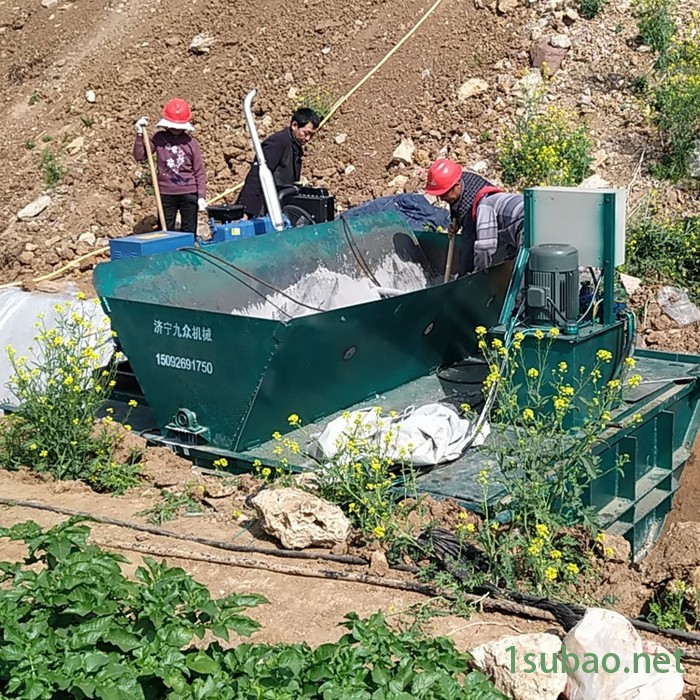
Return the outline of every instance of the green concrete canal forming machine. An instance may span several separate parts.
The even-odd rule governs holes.
[[[632,351],[643,382],[627,391],[614,413],[600,452],[604,474],[591,485],[588,498],[609,531],[627,537],[638,559],[655,540],[669,510],[700,424],[700,357],[634,348],[635,317],[615,299],[615,268],[624,262],[625,190],[579,190],[568,188],[533,188],[525,191],[525,244],[517,259],[443,283],[448,237],[432,231],[411,231],[402,217],[387,213],[336,219],[328,223],[273,232],[248,239],[102,263],[95,268],[94,285],[133,373],[135,392],[142,392],[155,428],[144,434],[152,442],[168,446],[204,468],[223,456],[235,470],[251,469],[254,460],[276,467],[274,431],[305,443],[286,419],[298,413],[308,431],[319,432],[341,413],[380,405],[385,412],[431,403],[475,405],[485,373],[475,329],[484,325],[495,338],[514,331],[514,319],[525,328],[560,329],[548,355],[553,368],[564,360],[569,367],[592,366],[600,349],[613,353],[606,382]],[[420,472],[418,488],[438,498],[450,498],[475,509],[482,493],[476,479],[486,457],[474,446],[454,461]],[[587,315],[581,316],[579,269],[601,270]],[[622,474],[612,468],[620,455],[630,455]],[[523,351],[535,352],[535,338],[525,336]],[[301,454],[293,468],[305,469],[312,463]],[[625,421],[638,413],[642,421]]]

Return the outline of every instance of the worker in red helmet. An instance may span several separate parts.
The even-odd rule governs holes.
[[[157,176],[165,221],[159,223],[163,230],[174,231],[178,212],[181,220],[181,231],[196,233],[198,212],[206,210],[206,176],[199,142],[190,134],[194,129],[191,123],[191,110],[189,104],[183,99],[176,98],[169,101],[164,107],[161,120],[155,126],[163,129],[150,136],[151,147],[156,155],[157,165]],[[148,117],[141,117],[136,123],[136,136],[133,149],[133,156],[138,162],[146,161],[146,151],[143,139],[143,127],[148,125]]]
[[[428,171],[425,192],[449,204],[452,218],[458,224],[455,233],[461,229],[462,239],[458,272],[460,276],[491,267],[516,256],[523,242],[524,224],[524,198],[522,194],[507,193],[475,173],[462,170],[461,166],[447,158],[440,158],[435,161]]]

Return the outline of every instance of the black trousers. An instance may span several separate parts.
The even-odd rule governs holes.
[[[161,229],[174,232],[177,213],[180,212],[182,232],[191,232],[196,234],[198,222],[198,198],[197,193],[187,193],[189,194],[175,195],[162,194],[161,196],[163,211],[165,218],[165,225],[160,221]]]

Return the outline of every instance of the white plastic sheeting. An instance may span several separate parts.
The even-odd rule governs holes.
[[[42,361],[34,340],[40,331],[34,326],[43,314],[43,321],[47,329],[55,328],[58,312],[53,308],[57,304],[71,303],[71,310],[77,313],[87,321],[91,322],[97,331],[94,341],[90,343],[101,356],[101,361],[106,365],[114,350],[114,345],[110,338],[110,325],[100,305],[91,300],[77,300],[75,291],[50,294],[34,292],[25,292],[18,289],[10,288],[0,291],[0,401],[7,403],[16,403],[16,398],[7,385],[14,371],[7,355],[7,347],[12,346],[16,351],[17,357],[26,356],[31,364],[32,360]]]
[[[373,408],[351,412],[331,421],[320,434],[314,434],[310,452],[317,459],[332,459],[343,452],[348,438],[354,435],[365,439],[384,456],[396,462],[409,461],[415,466],[429,466],[458,459],[469,446],[482,445],[490,430],[487,422],[473,439],[475,425],[471,420],[461,418],[453,408],[441,404],[431,403],[416,408],[410,407],[393,417],[381,414]]]

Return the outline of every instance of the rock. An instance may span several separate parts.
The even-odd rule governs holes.
[[[95,103],[96,101],[96,94],[94,90],[90,89],[86,91],[85,96],[87,102],[90,103]]]
[[[321,53],[324,55],[328,55],[330,53],[331,49],[329,47],[325,47],[321,49]]]
[[[24,207],[17,214],[17,219],[24,220],[34,218],[47,208],[51,203],[51,198],[47,195],[42,195],[35,200]]]
[[[298,93],[298,88],[297,88],[293,86],[289,88],[288,93],[288,98],[290,99],[294,99]]]
[[[189,46],[189,51],[197,55],[201,55],[209,53],[211,47],[214,43],[215,39],[203,33],[194,36]]]
[[[498,13],[504,15],[516,9],[519,4],[518,0],[498,0],[497,7]]]
[[[95,246],[96,242],[96,236],[93,232],[89,231],[81,234],[78,239],[78,243],[85,243],[90,246]]]
[[[610,183],[599,175],[597,174],[593,174],[581,182],[578,187],[582,189],[605,189],[610,187]]]
[[[388,573],[390,568],[384,552],[380,550],[376,550],[372,552],[370,559],[369,573],[380,577],[384,577]]]
[[[512,88],[511,92],[523,100],[531,99],[542,84],[543,80],[541,73],[538,71],[531,71],[520,79],[516,81]]]
[[[392,162],[396,162],[403,163],[407,165],[411,165],[413,161],[413,155],[415,150],[415,146],[412,139],[408,138],[409,139],[402,139],[401,143],[397,146],[392,155]]]
[[[458,99],[461,101],[465,101],[474,96],[482,93],[488,90],[488,83],[486,80],[479,78],[471,78],[460,86],[458,90]]]
[[[66,290],[66,283],[64,282],[48,280],[44,280],[39,282],[35,284],[35,290],[40,292],[53,294],[64,293]]]
[[[352,164],[348,164],[343,171],[345,175],[348,175],[353,173],[356,169],[356,167]]]
[[[33,262],[35,258],[35,253],[28,251],[23,251],[18,257],[19,262],[24,265],[29,265]]]
[[[561,68],[562,63],[568,52],[567,49],[552,46],[549,39],[544,37],[531,46],[530,53],[531,65],[535,68],[541,69],[544,73],[553,74]]]
[[[400,174],[394,177],[388,184],[389,187],[393,187],[399,189],[403,192],[406,184],[410,178],[404,175]]]
[[[316,25],[315,30],[318,33],[322,33],[329,29],[335,27],[337,24],[337,20],[328,19],[320,22]]]
[[[251,500],[265,532],[277,538],[286,549],[301,549],[312,546],[331,547],[346,541],[350,528],[350,523],[339,507],[311,494],[293,488],[263,489]]]
[[[429,78],[431,74],[429,69],[425,68],[421,73],[421,79],[425,80],[425,79]]]
[[[574,8],[570,7],[564,10],[563,16],[563,20],[565,24],[569,25],[574,23],[579,18],[579,14]]]
[[[171,36],[166,37],[165,42],[166,46],[171,47],[177,46],[181,43],[181,39],[180,37],[175,35],[171,35]]]
[[[292,73],[288,71],[284,74],[283,78],[284,82],[288,84],[293,82],[294,78]]]
[[[336,135],[334,139],[335,141],[338,145],[342,145],[346,141],[347,137],[347,133],[340,133]]]
[[[564,690],[567,676],[563,673],[548,673],[542,670],[543,665],[539,662],[543,654],[546,659],[546,668],[552,669],[553,658],[561,650],[561,641],[556,635],[545,633],[509,635],[477,647],[470,652],[473,658],[474,666],[491,678],[498,690],[513,700],[556,700]],[[533,654],[537,662],[534,671],[530,672],[524,667],[524,656],[527,652]],[[514,669],[512,660],[516,661]],[[512,646],[514,650],[507,651]]]
[[[550,45],[555,48],[565,49],[567,50],[571,48],[572,44],[570,39],[567,35],[563,34],[555,34],[550,36],[549,41]]]
[[[473,164],[471,168],[474,172],[481,173],[485,172],[488,168],[488,162],[484,160],[480,160]]]
[[[58,0],[42,0],[41,5],[45,8],[51,8],[57,5],[58,4]]]
[[[700,178],[700,141],[696,141],[694,144],[694,147],[689,157],[689,172],[691,177],[696,178]]]
[[[80,136],[71,141],[66,147],[66,152],[71,155],[76,153],[82,149],[84,145],[84,137]]]
[[[592,153],[593,159],[591,165],[591,169],[595,170],[601,166],[609,157],[607,153],[604,149],[600,149]]]

